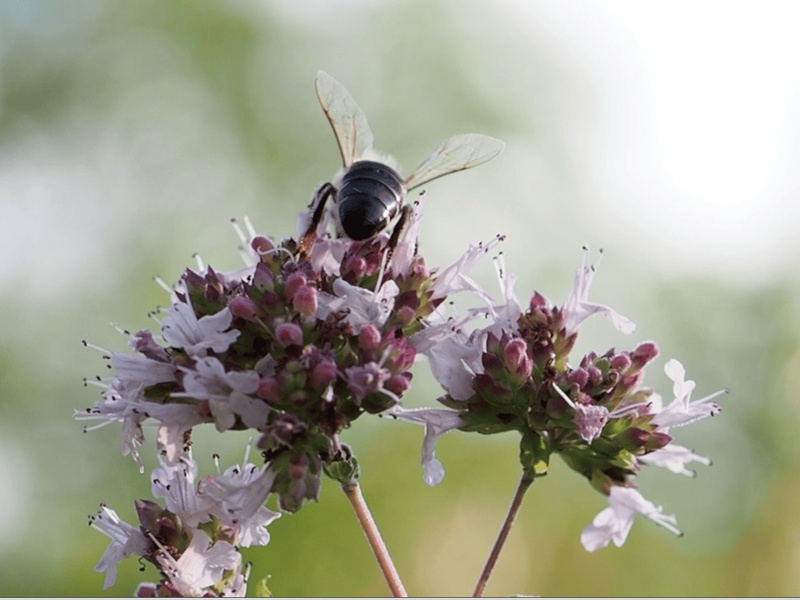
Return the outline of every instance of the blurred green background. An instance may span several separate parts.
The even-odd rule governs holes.
[[[175,282],[196,253],[219,270],[241,266],[229,218],[249,215],[259,232],[279,238],[295,235],[295,216],[340,165],[335,140],[314,96],[313,79],[320,68],[342,81],[367,113],[379,149],[396,156],[407,173],[448,135],[480,131],[506,140],[505,153],[485,166],[432,182],[419,246],[431,265],[446,266],[472,243],[506,233],[502,248],[523,302],[535,288],[559,303],[569,291],[583,244],[606,249],[592,298],[608,303],[639,324],[633,336],[622,336],[603,321],[589,322],[577,349],[631,348],[641,341],[656,340],[663,351],[648,380],[667,396],[671,390],[660,368],[671,356],[683,361],[701,396],[727,386],[722,415],[676,432],[677,441],[715,460],[693,480],[652,468],[640,478],[643,495],[677,516],[683,539],[638,518],[625,545],[586,554],[578,535],[607,502],[556,459],[550,475],[532,488],[487,590],[489,595],[594,596],[797,596],[800,592],[799,443],[800,336],[798,175],[800,54],[787,32],[798,16],[792,3],[461,2],[449,1],[94,1],[0,0],[0,272],[3,333],[0,354],[0,596],[129,596],[138,582],[156,577],[133,560],[122,563],[116,587],[102,591],[103,576],[92,572],[108,541],[85,524],[102,500],[133,521],[133,499],[149,496],[149,480],[121,453],[118,427],[83,434],[71,411],[91,405],[98,393],[81,382],[106,369],[99,353],[82,348],[81,339],[122,352],[126,342],[108,322],[134,330],[156,326],[146,313],[168,300],[152,276]],[[513,493],[519,473],[515,435],[487,438],[452,432],[439,445],[448,476],[433,490],[423,484],[419,458],[422,430],[411,425],[364,418],[346,434],[363,464],[362,486],[410,594],[461,596],[470,594]],[[324,480],[320,502],[274,523],[270,546],[245,553],[254,563],[250,594],[265,576],[277,596],[370,596],[388,593],[348,504],[334,483]],[[247,436],[199,430],[194,454],[207,469],[215,451],[226,465],[241,461]],[[419,363],[408,406],[431,405],[440,390]],[[489,259],[474,274],[494,294],[498,289]]]

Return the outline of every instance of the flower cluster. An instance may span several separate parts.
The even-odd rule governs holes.
[[[111,538],[111,543],[95,570],[106,573],[105,588],[114,584],[117,574],[117,564],[122,559],[135,554],[156,566],[163,575],[162,582],[139,585],[136,596],[141,597],[156,597],[245,596],[247,574],[242,572],[241,557],[237,548],[266,544],[270,540],[266,527],[281,514],[265,508],[264,504],[276,474],[267,467],[248,463],[231,467],[216,476],[197,480],[197,465],[188,453],[173,465],[163,459],[152,475],[152,490],[154,497],[164,499],[165,507],[152,500],[140,500],[135,503],[140,526],[136,527],[121,520],[115,511],[104,506],[90,520],[92,526]]]
[[[656,344],[647,341],[628,351],[591,352],[573,364],[569,359],[582,322],[595,312],[605,316],[621,331],[631,333],[634,324],[608,307],[587,300],[595,269],[585,262],[578,271],[573,292],[561,306],[535,292],[524,309],[515,296],[514,281],[497,257],[503,299],[498,303],[468,275],[473,266],[503,238],[470,247],[460,259],[442,270],[429,269],[416,247],[424,194],[414,204],[401,230],[361,242],[328,235],[330,216],[311,228],[312,207],[301,215],[298,239],[274,240],[235,225],[247,266],[236,272],[221,272],[202,265],[186,271],[173,290],[167,314],[156,317],[161,331],[124,332],[134,353],[105,352],[115,373],[110,379],[94,381],[103,388],[101,398],[75,418],[96,422],[91,429],[118,422],[122,429],[122,453],[133,457],[143,472],[144,421],[155,421],[160,464],[152,473],[154,500],[137,501],[138,527],[126,523],[104,506],[91,523],[113,540],[96,569],[106,573],[106,587],[114,583],[118,561],[135,554],[159,568],[160,582],[139,586],[139,596],[244,595],[246,582],[237,548],[268,543],[267,525],[280,515],[264,506],[272,494],[283,511],[294,512],[318,497],[323,473],[345,484],[358,478],[358,460],[338,435],[363,414],[385,415],[426,425],[423,458],[426,482],[435,486],[445,475],[434,453],[438,437],[452,429],[488,434],[513,430],[520,432],[522,471],[535,478],[546,473],[554,453],[609,497],[609,505],[583,533],[582,542],[590,552],[611,542],[622,545],[637,512],[676,532],[674,521],[635,490],[635,475],[643,465],[654,464],[688,475],[687,463],[710,461],[673,442],[669,429],[718,412],[713,396],[692,402],[693,385],[677,361],[668,361],[666,371],[674,382],[674,400],[665,406],[656,392],[642,386],[645,368],[659,354]],[[199,480],[192,454],[192,429],[200,424],[213,424],[218,431],[251,430],[262,459],[261,465],[247,463]],[[423,355],[445,391],[440,408],[406,409],[399,404],[411,385],[410,366]],[[446,318],[441,305],[456,292],[469,292],[482,303],[460,318]],[[479,316],[488,317],[489,325],[469,329]]]
[[[258,514],[269,494],[277,494],[281,510],[297,512],[305,501],[318,499],[322,472],[342,481],[358,476],[358,464],[350,449],[340,441],[338,434],[362,414],[380,414],[398,405],[411,383],[410,369],[418,351],[409,341],[448,294],[469,282],[463,262],[438,274],[429,271],[417,250],[416,239],[423,197],[416,201],[403,233],[389,243],[388,233],[362,243],[324,235],[329,222],[319,223],[319,231],[278,242],[255,233],[247,221],[246,232],[237,225],[247,266],[236,272],[220,272],[209,267],[187,270],[171,294],[172,303],[160,322],[160,335],[149,330],[125,333],[134,354],[102,350],[115,372],[114,377],[89,382],[102,386],[102,396],[91,408],[76,412],[76,419],[97,422],[87,430],[118,422],[122,429],[122,453],[133,457],[143,472],[144,464],[138,450],[144,441],[143,422],[155,421],[162,464],[152,477],[194,503],[192,510],[210,517],[210,522],[169,505],[163,510],[148,501],[137,504],[143,537],[121,527],[114,512],[105,507],[93,523],[105,532],[126,531],[125,543],[114,542],[110,556],[118,558],[134,552],[163,567],[166,556],[182,557],[195,538],[185,528],[188,522],[201,522],[206,536],[209,522],[221,527],[225,519],[212,508],[225,506],[231,519],[230,502],[249,507],[247,518]],[[237,487],[205,482],[190,494],[196,469],[191,458],[191,432],[195,426],[212,423],[218,431],[253,430],[264,461],[255,484]],[[203,541],[207,549],[236,538],[228,531]],[[111,575],[115,562],[107,555],[98,567]],[[310,211],[301,215],[300,232],[306,231]],[[254,543],[266,543],[268,537],[243,534]],[[219,579],[205,587],[208,593],[218,593]],[[174,521],[163,540],[164,522]],[[165,570],[165,586],[175,579]],[[208,499],[213,490],[217,505]],[[173,543],[176,534],[183,544]]]
[[[664,407],[660,395],[642,385],[646,367],[660,353],[655,343],[645,342],[629,351],[590,352],[574,364],[569,361],[581,323],[594,313],[604,315],[620,332],[631,333],[635,324],[609,307],[587,300],[595,270],[586,260],[578,270],[573,290],[563,305],[556,306],[539,293],[534,293],[524,311],[513,290],[514,278],[505,275],[502,265],[499,270],[504,301],[487,306],[491,324],[468,332],[463,326],[476,315],[431,324],[411,338],[418,351],[429,359],[434,374],[448,394],[438,399],[447,408],[406,410],[398,406],[391,411],[394,417],[426,425],[423,459],[426,481],[433,486],[441,481],[445,471],[435,456],[436,438],[452,429],[489,434],[515,430],[521,434],[520,457],[523,469],[533,478],[546,474],[552,454],[558,454],[573,469],[588,479],[594,488],[609,496],[610,508],[602,512],[581,536],[585,549],[592,551],[613,542],[623,544],[635,513],[640,513],[676,532],[673,519],[645,500],[635,489],[635,475],[646,463],[666,467],[677,473],[692,474],[685,466],[693,461],[708,465],[710,460],[674,443],[668,430],[717,413],[721,408],[713,399],[723,391],[692,402],[693,381],[686,381],[681,363],[671,359],[664,368],[674,383],[674,400]]]

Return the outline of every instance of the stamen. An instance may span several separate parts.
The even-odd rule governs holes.
[[[155,282],[171,296],[174,294],[174,289],[170,286],[159,276],[156,276],[153,278]]]
[[[198,272],[201,273],[205,271],[206,270],[206,266],[199,253],[197,252],[196,252],[192,254],[192,258],[194,258],[196,262]]]
[[[554,390],[564,399],[573,410],[578,410],[575,404],[554,381],[551,385]]]

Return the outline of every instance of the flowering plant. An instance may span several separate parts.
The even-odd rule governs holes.
[[[576,360],[570,357],[583,321],[600,313],[622,332],[633,332],[633,322],[606,306],[587,299],[595,271],[586,252],[567,301],[555,305],[537,291],[522,305],[514,292],[515,277],[507,273],[501,254],[495,259],[502,293],[498,302],[469,275],[471,269],[503,239],[472,246],[456,262],[442,269],[429,268],[416,243],[425,194],[408,205],[403,227],[362,241],[331,235],[336,219],[313,203],[300,217],[297,237],[278,241],[235,223],[246,265],[239,271],[223,273],[201,263],[186,272],[170,293],[170,307],[156,320],[160,331],[125,332],[133,354],[103,350],[115,372],[112,378],[93,381],[102,388],[101,398],[75,418],[93,423],[88,429],[119,422],[122,432],[122,454],[132,456],[143,473],[144,422],[156,422],[159,463],[151,472],[153,498],[135,501],[137,524],[129,524],[103,505],[91,524],[112,539],[96,570],[105,573],[105,587],[114,585],[118,561],[136,554],[158,569],[158,582],[139,585],[137,596],[244,596],[250,568],[243,566],[239,548],[269,543],[269,523],[318,499],[323,475],[338,482],[349,498],[394,596],[407,595],[360,491],[357,454],[339,436],[356,418],[382,416],[425,425],[422,460],[427,484],[441,483],[445,469],[434,453],[438,437],[453,429],[487,435],[514,430],[520,434],[521,482],[474,593],[481,596],[525,493],[534,481],[548,472],[551,455],[557,454],[610,502],[581,535],[581,542],[588,551],[624,542],[637,512],[678,534],[675,519],[645,499],[636,489],[635,476],[644,465],[655,465],[689,475],[688,463],[710,464],[708,459],[673,442],[671,429],[719,412],[716,395],[692,401],[693,384],[678,361],[670,359],[664,367],[673,384],[673,399],[667,402],[644,384],[645,368],[658,357],[658,345],[648,341],[626,351],[591,352]],[[219,431],[252,430],[257,459],[249,446],[243,463],[200,478],[192,447],[192,429],[210,423]],[[411,367],[422,356],[445,391],[436,408],[407,409],[401,405],[412,384]],[[447,316],[446,301],[456,293],[469,293],[481,303],[461,317]],[[270,496],[276,497],[279,511],[265,507]]]

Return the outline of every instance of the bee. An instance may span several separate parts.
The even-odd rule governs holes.
[[[363,112],[343,85],[321,70],[316,77],[316,92],[322,108],[331,125],[341,153],[343,169],[333,183],[326,182],[316,190],[309,208],[313,210],[311,223],[301,243],[302,248],[308,248],[316,237],[316,229],[322,218],[327,201],[333,198],[338,225],[338,233],[356,241],[369,240],[388,228],[396,219],[391,240],[395,241],[410,212],[404,200],[409,191],[442,176],[479,165],[498,155],[505,145],[501,140],[479,134],[461,134],[447,139],[405,179],[392,166],[381,160],[373,149],[373,136]]]

